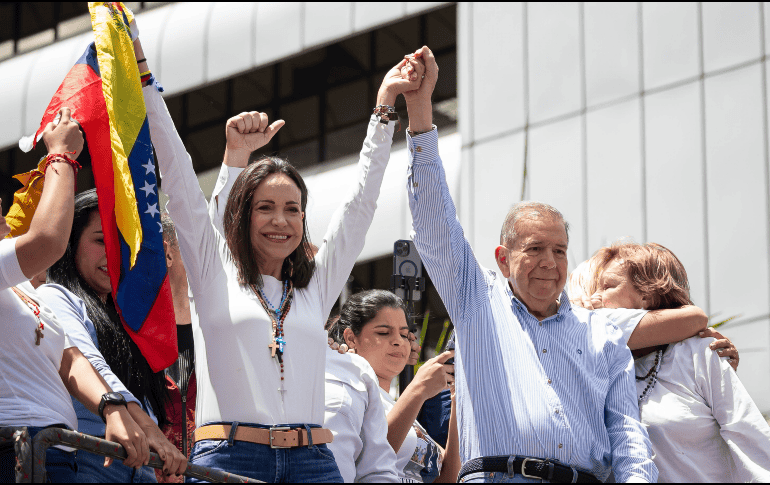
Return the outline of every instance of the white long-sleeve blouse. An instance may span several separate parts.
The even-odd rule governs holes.
[[[178,135],[162,98],[155,88],[151,86],[143,89],[154,144],[162,174],[163,189],[169,198],[167,209],[175,224],[180,247],[200,324],[195,340],[198,387],[196,426],[217,422],[238,422],[270,425],[303,423],[322,425],[324,421],[324,374],[327,343],[323,325],[346,281],[365,240],[365,236],[373,217],[382,180],[391,148],[394,123],[381,124],[372,116],[359,162],[359,177],[352,193],[333,218],[315,259],[316,269],[308,287],[295,289],[293,305],[284,323],[286,348],[283,358],[285,367],[283,392],[281,388],[279,363],[271,356],[268,345],[271,341],[271,321],[251,289],[240,285],[226,242],[209,220],[207,206],[189,157]],[[280,302],[282,287],[281,281],[263,274],[264,291],[269,301]]]
[[[697,336],[669,346],[663,354],[657,382],[640,408],[642,422],[647,428],[655,454],[653,459],[659,469],[659,482],[770,482],[770,428],[727,360],[709,348],[712,338],[703,339]],[[655,352],[636,360],[636,375],[645,376],[654,364]],[[641,395],[647,382],[637,381],[637,391]]]

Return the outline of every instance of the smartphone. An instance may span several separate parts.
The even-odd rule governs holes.
[[[399,240],[394,243],[394,258],[393,275],[398,276],[419,278],[423,278],[423,266],[421,260],[414,244],[411,240]],[[403,288],[394,288],[394,293],[401,298],[405,300],[410,296],[412,301],[417,301],[421,299],[421,291],[416,289],[407,295],[407,289]]]

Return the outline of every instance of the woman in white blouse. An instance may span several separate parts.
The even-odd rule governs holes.
[[[677,343],[634,350],[641,420],[647,427],[655,454],[653,459],[659,471],[659,482],[770,482],[770,428],[723,354],[714,352],[711,339],[692,337]],[[676,256],[662,245],[618,244],[599,250],[592,260],[595,271],[586,293],[593,294],[593,307],[615,308],[624,307],[649,309],[676,308],[691,304],[686,270]],[[633,333],[634,328],[622,328],[625,337]]]
[[[72,223],[76,165],[66,159],[76,160],[83,147],[83,138],[76,123],[70,118],[70,108],[61,108],[59,124],[50,123],[44,131],[43,140],[48,150],[49,164],[44,167],[45,183],[37,210],[26,233],[20,236],[0,240],[0,350],[3,362],[0,366],[0,427],[27,427],[32,436],[47,427],[59,427],[77,430],[77,421],[70,394],[79,400],[93,413],[97,413],[102,397],[112,391],[68,337],[59,321],[29,282],[30,278],[44,271],[64,253]],[[101,415],[106,423],[106,439],[122,443],[129,455],[124,464],[134,467],[149,462],[149,449],[145,435],[130,416],[125,406],[106,404]],[[73,453],[50,447],[46,454],[46,469],[51,482],[75,482],[75,458]],[[0,482],[14,482],[14,451],[3,449],[0,455]],[[0,239],[11,231],[4,217],[0,217]],[[113,459],[107,458],[104,463],[108,465]]]
[[[238,175],[224,204],[222,234],[210,223],[205,201],[189,158],[156,87],[145,87],[144,92],[152,136],[163,178],[163,191],[170,197],[167,209],[176,226],[179,243],[200,323],[194,326],[198,386],[195,443],[190,461],[266,481],[341,481],[339,470],[326,444],[331,441],[331,431],[321,428],[324,418],[324,376],[326,339],[323,325],[360,252],[376,207],[379,190],[391,147],[394,123],[382,110],[370,120],[359,163],[359,178],[349,197],[336,214],[314,260],[309,258],[306,249],[309,245],[305,215],[308,193],[300,175],[290,164],[276,157],[264,157]],[[227,128],[245,136],[228,138],[225,158],[248,158],[251,152],[265,145],[285,123],[280,119],[269,126],[266,115],[258,123]],[[407,61],[402,61],[387,74],[378,94],[377,105],[393,106],[397,94],[420,87],[420,79],[402,79],[400,70]]]
[[[358,293],[350,297],[343,306],[339,319],[329,330],[329,337],[341,345],[346,345],[370,364],[378,380],[380,397],[387,417],[387,438],[397,456],[396,466],[400,480],[411,482],[455,482],[459,468],[459,452],[455,449],[446,452],[427,433],[416,419],[424,402],[446,388],[448,383],[444,363],[454,352],[446,352],[425,362],[418,371],[413,380],[396,401],[389,394],[391,381],[405,368],[411,351],[404,303],[391,292],[380,290],[371,290]],[[457,445],[458,441],[449,439],[451,445]]]

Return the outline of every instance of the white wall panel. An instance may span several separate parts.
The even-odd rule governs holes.
[[[527,8],[528,36],[530,122],[535,122],[576,111],[581,108],[581,91],[579,21],[579,9],[577,3],[529,3]]]
[[[769,313],[768,265],[767,214],[764,174],[763,126],[760,66],[752,66],[741,70],[706,79],[706,131],[709,245],[710,285],[711,311],[730,315],[741,314],[748,317]]]
[[[759,4],[752,2],[706,2],[702,3],[703,15],[704,69],[708,72],[759,58],[761,48],[759,30],[761,19],[759,13]]]
[[[354,28],[357,30],[365,30],[374,26],[394,20],[398,19],[406,14],[406,6],[405,2],[354,2]]]
[[[475,4],[471,2],[463,2],[458,5],[457,20],[457,71],[458,113],[462,114],[458,118],[458,127],[464,143],[468,145],[473,139],[474,117],[475,107],[473,97],[473,87],[475,80],[475,68],[476,64],[473,54],[473,45],[475,44],[474,31],[472,24],[472,18],[475,13]]]
[[[168,6],[141,13],[136,16],[136,20],[140,33],[140,38],[142,42],[142,47],[150,68],[155,76],[163,82],[163,68],[161,54],[163,47],[163,36],[166,23],[168,19],[174,10],[175,6],[173,4]],[[175,86],[170,86],[165,89],[167,94],[174,92]]]
[[[568,257],[571,270],[588,257],[584,242],[583,214],[584,210],[584,184],[582,170],[582,134],[580,117],[573,117],[561,122],[544,126],[530,131],[528,149],[529,156],[527,172],[529,190],[526,198],[547,203],[557,208],[570,224]]]
[[[220,79],[250,69],[254,55],[254,32],[256,3],[231,2],[215,2],[211,11],[207,29],[206,80]]]
[[[497,270],[493,251],[499,244],[501,227],[511,206],[520,200],[523,166],[523,134],[518,133],[476,145],[474,149],[474,190],[473,239],[471,243],[479,262],[487,268]]]
[[[765,53],[770,52],[770,36],[768,36],[768,29],[770,26],[770,2],[763,2],[764,21],[765,39]]]
[[[613,100],[637,92],[639,88],[638,8],[636,3],[585,3],[586,94],[588,106]]]
[[[254,66],[260,66],[300,51],[303,47],[301,42],[302,26],[302,3],[298,2],[275,3],[271,2],[258,2],[257,7],[255,40],[256,46]]]
[[[648,241],[662,244],[675,253],[687,270],[691,288],[691,299],[698,305],[706,308],[708,303],[705,276],[704,206],[702,176],[703,170],[700,95],[700,84],[696,82],[677,88],[646,97],[646,137],[647,207]]]
[[[489,137],[513,129],[522,127],[524,123],[523,81],[525,73],[523,63],[522,4],[518,3],[476,3],[473,8],[473,43],[472,47],[473,67],[473,98],[475,113],[473,122],[476,139]]]
[[[661,86],[697,76],[699,72],[698,21],[697,4],[692,2],[685,3],[673,2],[642,3],[643,15],[643,38],[644,76],[645,90]]]
[[[305,9],[304,38],[305,47],[321,44],[336,39],[344,37],[352,33],[353,29],[353,2],[305,2]]]
[[[213,3],[197,3],[180,3],[175,5],[164,26],[163,37],[163,48],[161,52],[161,62],[164,67],[164,76],[162,81],[173,87],[175,91],[183,91],[203,84],[206,80],[204,69],[207,45],[206,25]],[[243,39],[244,44],[249,40]]]
[[[29,55],[16,57],[0,65],[0,90],[2,94],[0,98],[0,111],[6,115],[0,117],[0,146],[11,146],[16,145],[21,137],[30,135],[36,131],[42,116],[42,110],[37,117],[37,125],[32,129],[26,130],[26,124],[21,113],[26,113],[25,104],[27,87],[30,82],[29,76],[31,67],[35,62],[40,51],[36,51]],[[29,124],[33,124],[34,118]]]
[[[590,112],[587,116],[587,139],[588,239],[588,251],[590,255],[600,247],[610,244],[619,238],[630,237],[641,243],[642,235],[640,135],[639,100],[631,100],[611,107]]]

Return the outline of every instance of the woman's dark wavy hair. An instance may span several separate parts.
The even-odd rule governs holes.
[[[241,285],[255,285],[259,288],[263,287],[260,271],[260,257],[252,247],[250,235],[250,226],[253,195],[261,182],[272,174],[283,173],[294,181],[301,193],[301,211],[305,213],[308,200],[308,190],[299,172],[288,162],[278,157],[266,156],[255,161],[236,178],[225,208],[223,226],[225,238],[238,273],[238,278]],[[306,216],[303,220],[303,232],[301,244],[284,260],[281,277],[282,280],[291,279],[295,288],[303,288],[308,285],[315,269],[315,262],[305,248],[311,247]]]
[[[402,299],[389,291],[381,290],[366,290],[350,296],[342,307],[339,317],[328,329],[328,336],[341,345],[345,343],[344,332],[346,328],[350,328],[356,336],[360,335],[365,325],[371,321],[384,308],[392,308],[402,310],[407,318],[407,309]]]
[[[154,373],[143,355],[123,326],[110,295],[104,303],[77,271],[75,261],[79,243],[84,231],[94,216],[98,216],[98,201],[96,191],[92,189],[79,194],[75,199],[75,205],[73,225],[68,245],[63,257],[48,270],[47,282],[63,286],[84,301],[88,316],[95,326],[99,350],[112,371],[131,393],[141,402],[148,402],[157,418],[160,426],[168,423],[165,404],[169,400],[164,371]]]

